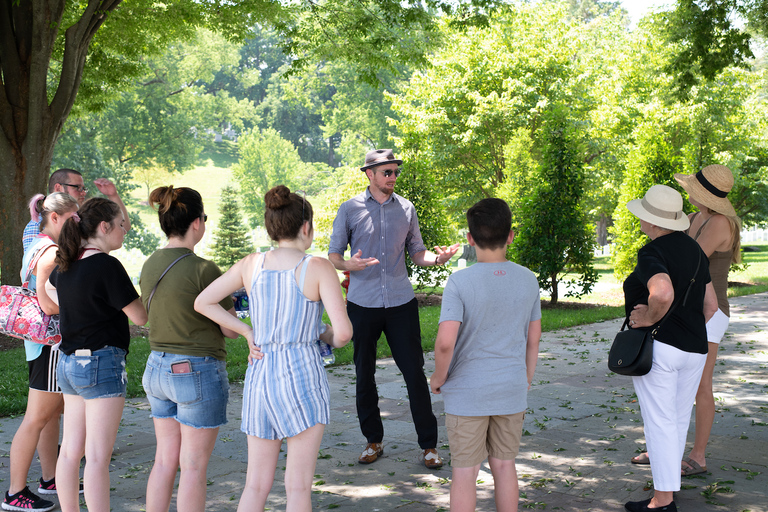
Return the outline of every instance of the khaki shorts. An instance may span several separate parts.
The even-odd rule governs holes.
[[[473,467],[481,463],[489,456],[502,460],[514,460],[518,454],[525,412],[521,412],[516,414],[492,416],[459,416],[447,414],[445,419],[451,452],[451,467]]]

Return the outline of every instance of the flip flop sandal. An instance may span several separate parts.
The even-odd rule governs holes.
[[[631,463],[635,464],[644,465],[649,465],[650,461],[647,452],[644,452],[632,458],[631,459]]]
[[[686,458],[682,461],[689,466],[687,467],[681,464],[682,476],[690,476],[705,473],[707,472],[707,467],[699,465],[697,462],[689,457]]]

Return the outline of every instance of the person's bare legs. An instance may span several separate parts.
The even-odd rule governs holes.
[[[236,512],[250,512],[263,511],[274,480],[274,476],[282,440],[268,440],[248,435],[248,461],[245,486]]]
[[[44,479],[49,481],[55,474],[59,434],[59,420],[63,403],[62,395],[58,393],[51,393],[34,389],[29,389],[27,406],[23,420],[13,438],[10,451],[10,477],[9,494],[13,495],[24,489],[27,485],[28,474],[36,450],[38,451]]]
[[[181,424],[181,449],[179,461],[181,470],[177,500],[177,510],[188,512],[204,512],[206,504],[207,478],[207,468],[217,437],[219,428],[199,429]]]
[[[701,467],[706,467],[706,449],[713,425],[715,413],[715,405],[713,391],[713,375],[716,362],[719,344],[710,342],[708,345],[708,353],[695,401],[695,431],[694,444],[691,450],[689,457],[698,463]]]
[[[63,437],[56,469],[56,477],[57,493],[60,506],[62,512],[79,512],[79,468],[85,449],[86,422],[85,417],[85,400],[79,396],[64,394],[64,402]]]
[[[58,456],[58,452],[60,433],[60,421],[63,410],[63,400],[62,395],[58,393],[53,393],[59,395],[60,406],[51,419],[47,422],[40,434],[37,446],[37,452],[41,467],[42,476],[43,480],[48,481],[55,477],[56,464]]]
[[[489,464],[494,480],[494,493],[496,508],[497,512],[518,512],[519,488],[515,464],[515,460],[505,460],[499,459],[489,456]]]
[[[450,510],[453,512],[474,512],[476,505],[476,482],[480,467],[480,463],[472,467],[452,468],[452,474],[450,492]]]
[[[156,450],[154,463],[147,482],[146,501],[146,512],[167,512],[170,507],[174,483],[179,465],[179,455],[181,448],[181,434],[180,425],[174,418],[153,418],[156,437]]]
[[[324,424],[317,424],[295,436],[288,438],[287,443],[287,460],[285,478],[285,486],[287,498],[286,512],[311,512],[312,508],[311,500],[312,482],[315,470],[317,458],[324,430]]]
[[[89,512],[110,512],[110,485],[109,466],[125,401],[125,397],[110,397],[108,398],[98,398],[85,401],[85,452],[86,462],[84,470],[84,480],[85,500]]]

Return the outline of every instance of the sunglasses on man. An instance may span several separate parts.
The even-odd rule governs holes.
[[[400,173],[402,172],[400,168],[396,168],[398,169],[392,170],[391,169],[380,171],[382,170],[380,170],[376,172],[381,172],[384,176],[388,178],[389,177],[394,173],[395,177],[399,177]]]

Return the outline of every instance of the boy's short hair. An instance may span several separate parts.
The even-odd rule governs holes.
[[[482,249],[497,249],[505,246],[511,227],[511,210],[506,202],[497,198],[487,198],[479,201],[467,211],[467,221],[470,233],[477,246]]]

